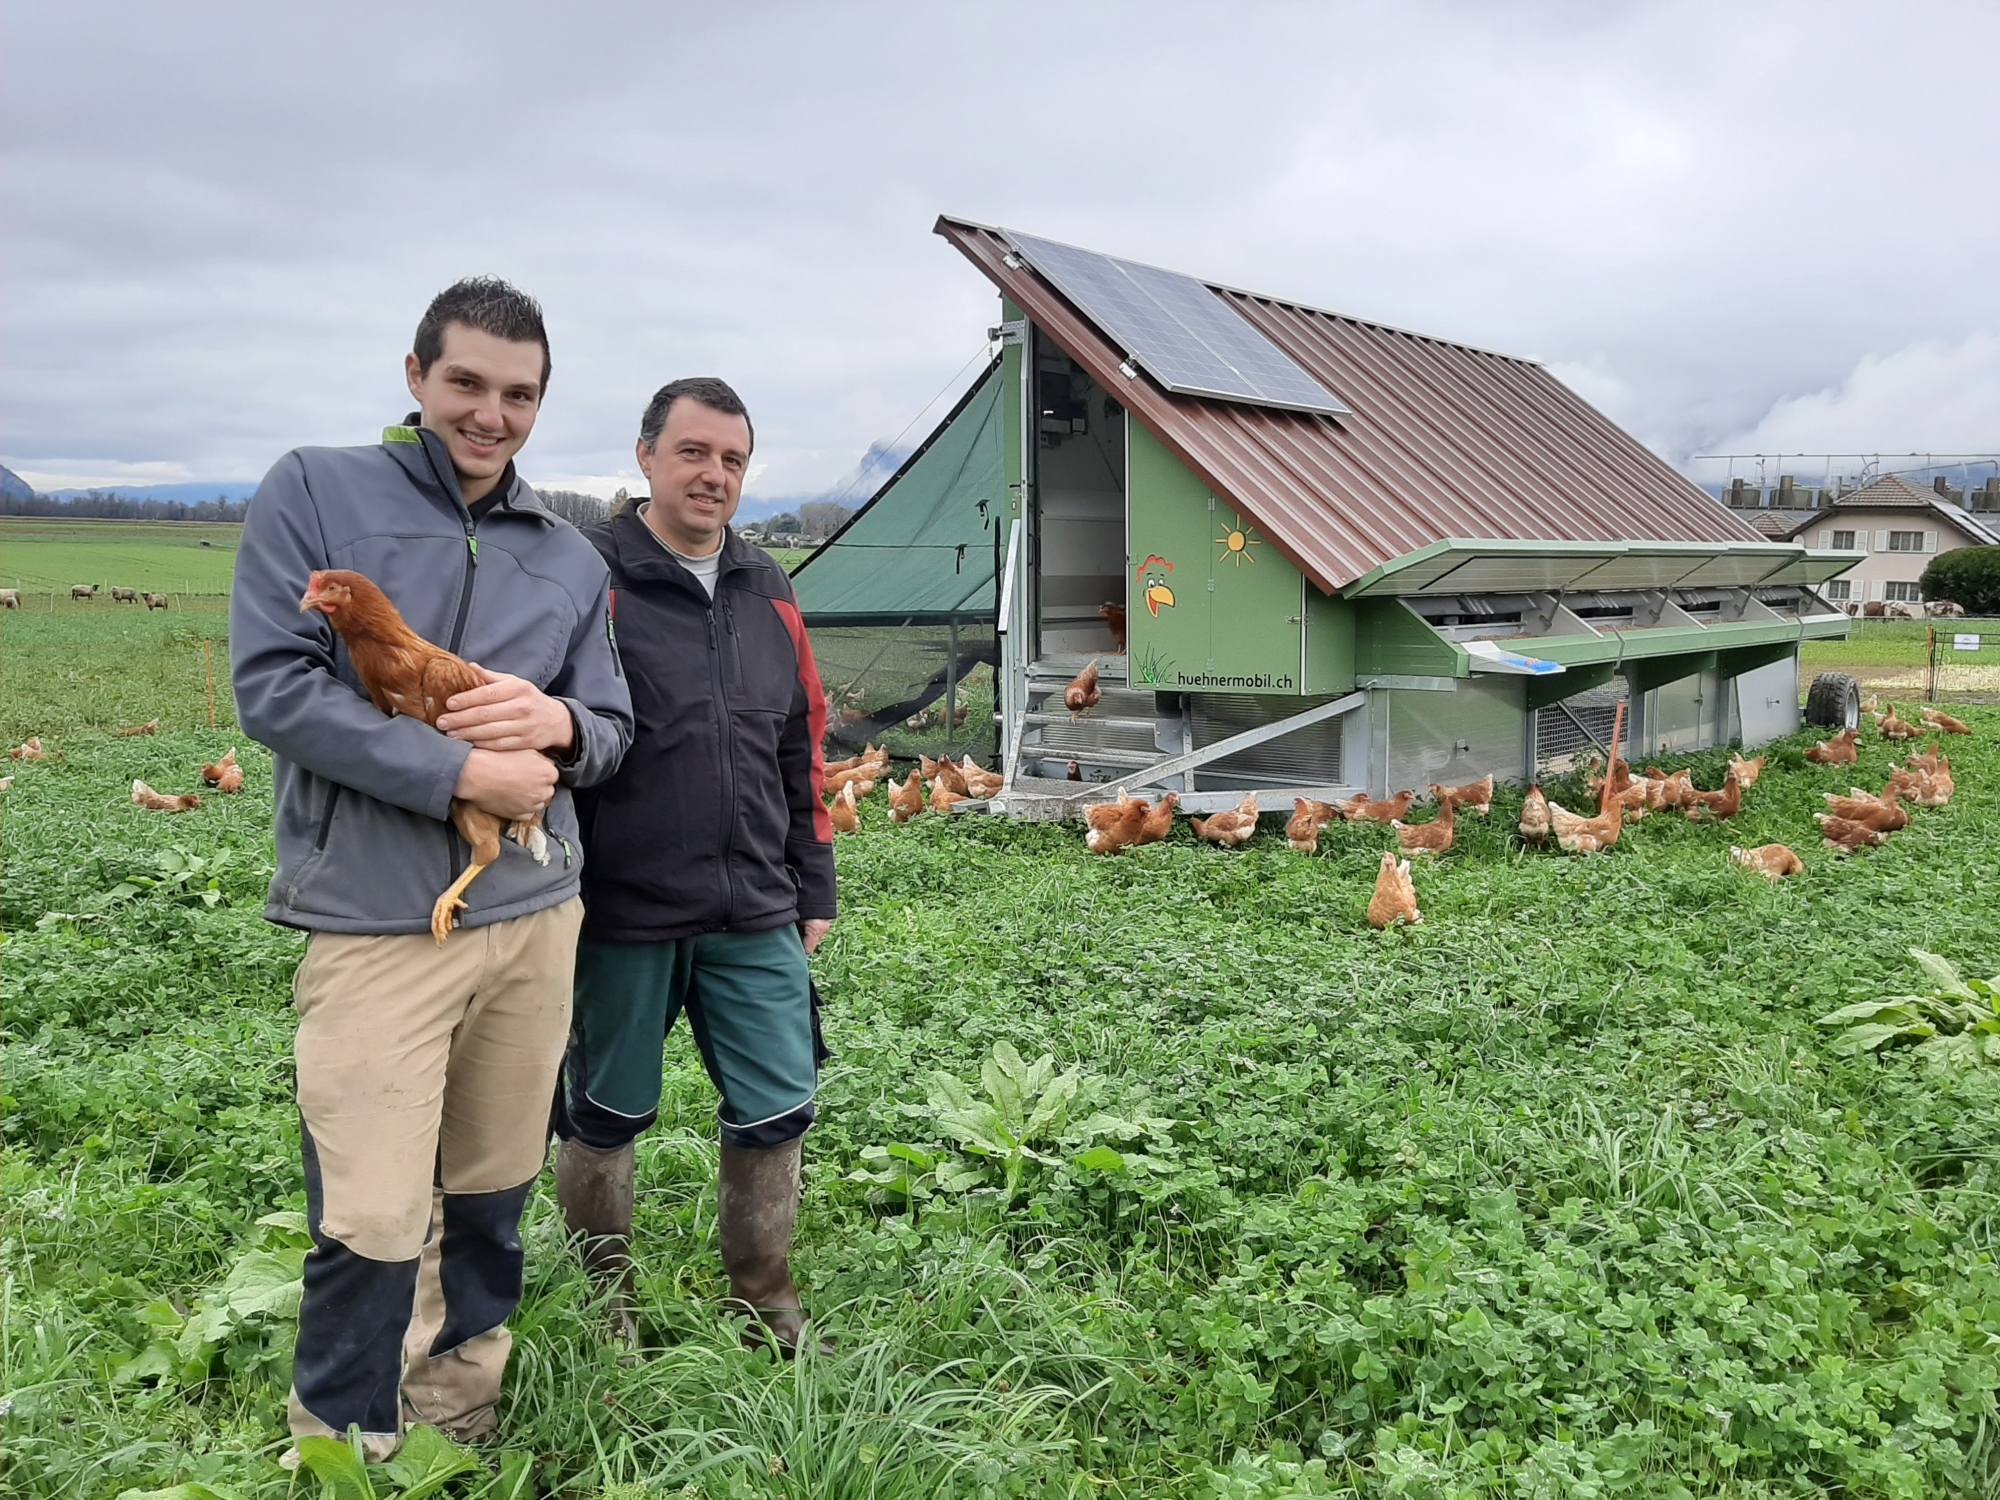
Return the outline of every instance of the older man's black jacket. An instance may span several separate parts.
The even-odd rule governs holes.
[[[610,567],[612,628],[631,692],[635,722],[632,744],[615,776],[576,795],[584,862],[585,941],[657,942],[716,932],[753,932],[837,914],[831,825],[822,798],[826,703],[792,586],[769,555],[727,533],[713,602],[632,510],[584,531]]]

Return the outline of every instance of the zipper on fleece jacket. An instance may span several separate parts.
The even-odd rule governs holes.
[[[467,559],[463,568],[460,594],[448,648],[454,655],[459,654],[475,589],[478,549],[475,531],[476,523],[468,511],[464,514],[464,526],[467,548]],[[459,838],[453,825],[448,819],[442,827],[447,843],[447,871],[450,879],[455,879],[462,872],[459,868]]]
[[[722,793],[720,803],[727,817],[723,855],[723,876],[724,894],[723,929],[728,930],[734,911],[733,850],[737,819],[735,813],[733,718],[730,712],[721,664],[721,653],[716,631],[715,611],[712,600],[704,612],[711,655],[712,692],[717,714],[717,746]]]

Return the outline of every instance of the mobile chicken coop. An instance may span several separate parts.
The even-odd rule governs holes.
[[[936,227],[1000,292],[999,358],[926,449],[961,452],[954,428],[974,425],[993,457],[969,484],[911,488],[912,507],[949,518],[957,568],[984,550],[998,651],[994,716],[1006,784],[994,810],[1057,818],[1124,788],[1178,791],[1190,811],[1231,805],[1253,789],[1272,807],[1297,794],[1327,799],[1477,780],[1526,780],[1607,739],[1617,700],[1629,700],[1629,751],[1646,756],[1779,738],[1799,727],[1798,652],[1802,639],[1843,635],[1849,622],[1816,588],[1862,559],[1768,540],[1579,398],[1539,365],[949,216]],[[796,575],[809,623],[839,573],[828,547]],[[1062,688],[1095,661],[1103,700],[1080,718],[1063,709]],[[893,534],[897,485],[892,483],[855,520]],[[870,596],[882,619],[901,613],[890,569],[874,570]]]

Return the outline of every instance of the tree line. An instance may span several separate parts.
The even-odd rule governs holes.
[[[153,499],[138,499],[107,491],[91,490],[80,496],[63,499],[38,494],[31,496],[6,495],[0,502],[0,515],[32,517],[157,521],[243,522],[247,514],[248,501],[232,501],[219,494],[214,501],[189,502]]]

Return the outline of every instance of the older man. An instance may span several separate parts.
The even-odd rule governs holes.
[[[732,1292],[782,1352],[794,1350],[805,1322],[788,1259],[799,1199],[802,1138],[813,1121],[819,1056],[807,962],[837,912],[830,823],[821,795],[825,699],[790,582],[769,556],[730,534],[755,439],[743,401],[720,379],[686,379],[662,387],[644,413],[636,452],[651,498],[587,532],[611,568],[615,625],[637,715],[633,746],[618,774],[578,800],[587,860],[572,1032],[557,1109],[559,1200],[595,1276],[609,1288],[626,1338],[636,1337],[630,1295],[635,1140],[657,1117],[665,1036],[683,1010],[722,1102],[718,1237]]]

